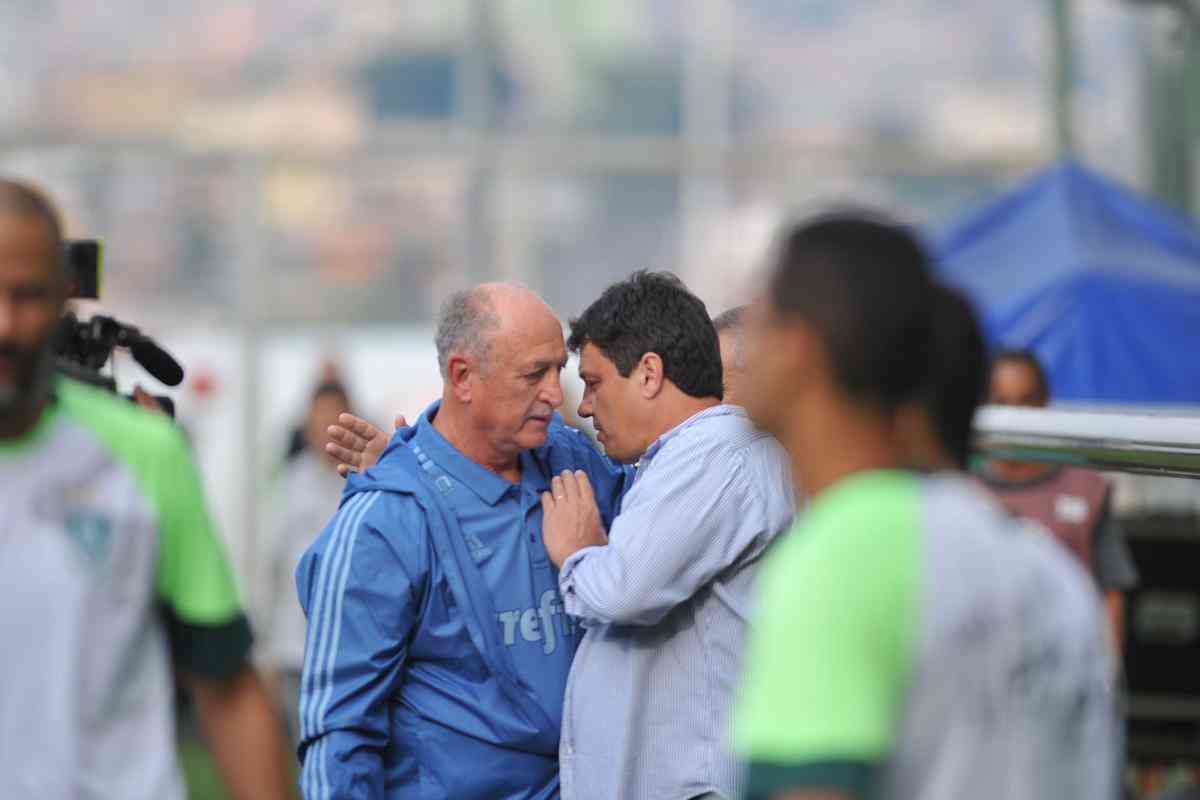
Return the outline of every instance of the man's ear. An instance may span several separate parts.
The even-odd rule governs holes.
[[[638,365],[639,390],[645,399],[655,399],[664,387],[666,378],[664,372],[662,358],[656,353],[650,352],[643,355]]]
[[[793,321],[788,326],[785,351],[789,356],[787,367],[792,373],[795,384],[799,385],[814,382],[834,384],[833,367],[825,341],[814,327],[802,321]]]
[[[456,399],[465,404],[470,404],[472,397],[472,389],[470,380],[476,370],[476,365],[473,360],[463,355],[455,353],[449,357],[447,368],[447,381]]]

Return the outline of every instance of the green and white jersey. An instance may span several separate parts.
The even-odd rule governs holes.
[[[121,398],[66,380],[57,383],[55,399],[33,431],[19,441],[0,443],[0,765],[0,798],[168,800],[185,797],[175,757],[171,649],[182,669],[215,676],[235,662],[234,652],[249,643],[231,572],[205,509],[199,476],[181,434],[168,420],[141,410]]]
[[[735,733],[736,748],[749,765],[750,797],[767,798],[790,789],[834,790],[865,798],[1062,800],[1113,797],[1113,670],[1098,597],[1084,571],[1054,542],[1007,515],[992,499],[961,476],[921,477],[896,471],[854,475],[819,496],[765,565],[760,584],[760,616],[752,633]]]

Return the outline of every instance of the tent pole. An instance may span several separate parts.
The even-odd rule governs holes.
[[[1070,0],[1050,0],[1053,32],[1052,41],[1052,57],[1054,66],[1052,92],[1052,106],[1056,151],[1059,158],[1072,156],[1075,151],[1072,105],[1072,85],[1075,73],[1075,58]]]
[[[1200,158],[1200,101],[1195,90],[1200,75],[1200,8],[1190,0],[1141,0],[1141,5],[1149,5],[1153,14],[1147,21],[1143,35],[1143,66],[1145,78],[1145,109],[1148,120],[1145,133],[1152,189],[1157,198],[1185,213],[1200,214],[1195,187]]]

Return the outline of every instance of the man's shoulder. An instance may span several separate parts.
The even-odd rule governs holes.
[[[394,485],[366,485],[343,493],[335,517],[352,520],[354,524],[375,526],[381,523],[410,522],[420,521],[423,527],[427,512],[425,506],[414,493],[402,490]]]
[[[670,453],[672,459],[702,462],[710,465],[723,464],[758,489],[765,490],[775,484],[787,487],[790,495],[791,477],[790,458],[782,447],[772,436],[756,427],[739,406],[718,406],[698,417],[677,435],[665,443],[663,450]]]
[[[695,415],[662,437],[661,452],[665,453],[722,456],[730,457],[743,456],[767,435],[757,430],[740,407],[725,405],[719,405],[707,409]]]
[[[56,381],[56,395],[64,413],[69,419],[106,441],[123,444],[122,451],[138,446],[163,447],[179,446],[182,442],[182,436],[171,421],[162,415],[150,412],[108,391],[66,378]]]
[[[600,452],[593,440],[582,431],[577,428],[569,426],[559,415],[555,414],[547,432],[547,441],[538,450],[553,448],[564,448],[572,450],[584,449],[596,453]]]
[[[159,498],[168,488],[181,486],[190,481],[198,485],[199,481],[190,447],[182,432],[174,422],[165,416],[145,410],[117,395],[70,379],[60,379],[56,384],[56,395],[62,416],[67,423],[97,443],[107,455],[133,475],[142,492]]]
[[[311,555],[319,557],[337,541],[349,536],[356,538],[366,533],[376,538],[398,556],[407,559],[424,551],[429,537],[429,528],[425,509],[412,495],[380,488],[357,491],[343,497],[340,505],[322,532],[313,542],[308,551]]]
[[[1003,583],[1015,587],[1032,580],[1046,589],[1045,601],[1067,605],[1094,600],[1091,579],[1081,565],[1038,522],[1013,516],[982,487],[962,476],[946,475],[928,481],[924,511],[929,535],[936,537],[935,549],[961,565],[976,568],[982,564],[988,565],[987,573]]]
[[[531,452],[535,458],[546,464],[551,473],[557,473],[564,469],[580,469],[591,474],[596,468],[609,472],[620,469],[610,461],[588,435],[578,429],[566,425],[557,414],[547,433],[547,438],[545,443]]]

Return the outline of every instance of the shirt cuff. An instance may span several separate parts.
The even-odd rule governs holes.
[[[239,672],[248,662],[253,640],[250,628],[244,615],[239,614],[227,623],[215,625],[198,625],[184,622],[166,608],[165,613],[167,630],[174,663],[184,671],[198,678],[222,680],[231,678]]]
[[[755,761],[750,761],[747,778],[749,800],[765,800],[783,793],[807,790],[827,792],[840,792],[855,797],[862,797],[869,788],[874,768],[871,763],[847,760],[831,760],[790,765]]]
[[[598,546],[589,546],[578,550],[565,560],[559,574],[559,589],[564,605],[565,614],[578,618],[586,617],[582,602],[575,591],[575,572],[586,557],[593,552],[602,549]]]

